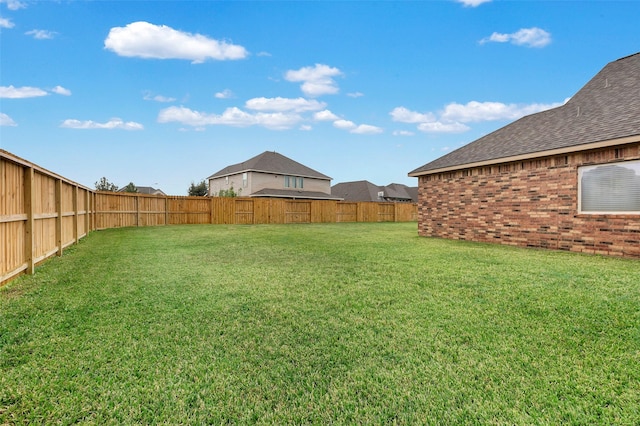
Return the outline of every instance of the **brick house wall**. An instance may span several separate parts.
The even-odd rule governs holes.
[[[640,258],[640,215],[607,215],[578,214],[578,167],[582,166],[640,159],[640,142],[603,149],[577,152],[567,154],[419,176],[418,231],[421,236],[425,236],[572,251],[579,252]]]

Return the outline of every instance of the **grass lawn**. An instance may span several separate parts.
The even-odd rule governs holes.
[[[92,233],[78,245],[39,268],[34,276],[21,277],[0,290],[0,425],[32,423],[164,424],[329,424],[640,424],[640,261],[417,237],[416,223],[358,224],[226,226],[182,226],[118,229]]]

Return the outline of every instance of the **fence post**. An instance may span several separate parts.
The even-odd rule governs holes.
[[[26,273],[30,275],[34,273],[34,210],[35,199],[34,180],[34,167],[28,167],[25,172],[24,177],[24,209],[27,216],[25,227],[25,239],[24,243],[25,249],[25,258],[27,265]]]
[[[92,212],[91,217],[91,230],[93,231],[96,229],[97,225],[96,202],[97,198],[95,192],[90,192],[91,208]]]
[[[137,195],[135,196],[136,214],[136,226],[139,227],[140,225],[140,210],[139,195]]]
[[[57,253],[58,256],[62,256],[63,252],[62,231],[63,212],[62,205],[62,179],[56,179],[55,188],[55,196],[56,210],[57,212],[55,234],[56,232],[56,243],[58,248]]]
[[[78,193],[79,189],[77,185],[73,185],[73,190],[72,196],[73,202],[73,238],[74,244],[77,244],[79,240],[78,235]]]
[[[169,225],[169,197],[167,196],[164,197],[165,202],[164,205],[165,215],[164,222],[165,220],[165,225]]]
[[[90,200],[89,191],[85,190],[84,189],[85,195],[85,213],[84,224],[85,236],[88,236],[90,231],[90,218],[89,214],[90,206]]]
[[[210,224],[214,224],[214,209],[215,211],[214,204],[214,198],[212,197],[210,197]]]

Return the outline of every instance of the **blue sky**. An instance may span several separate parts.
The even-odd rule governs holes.
[[[159,187],[169,194],[185,195],[191,181],[197,182],[228,165],[241,162],[267,150],[276,151],[333,178],[332,184],[364,179],[380,186],[395,182],[416,186],[417,179],[406,176],[412,170],[526,114],[561,105],[609,62],[640,51],[640,1],[469,1],[351,2],[73,1],[0,0],[0,147],[90,188],[103,176],[121,187],[129,184]]]

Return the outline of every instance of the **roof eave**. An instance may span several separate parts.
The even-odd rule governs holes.
[[[248,197],[255,198],[285,198],[289,199],[312,200],[323,200],[342,201],[345,199],[340,197],[335,197],[329,196],[331,197],[307,196],[302,195],[272,194],[259,194],[255,195],[253,194]]]
[[[307,178],[332,181],[332,178],[326,175],[320,176],[304,175],[300,174],[288,173],[284,173],[279,171],[254,169],[248,168],[250,169],[245,169],[226,173],[220,174],[215,174],[208,177],[207,179],[221,178],[223,177],[235,175],[247,172],[251,172],[271,174],[282,175],[286,175]]]
[[[434,174],[478,167],[482,167],[497,164],[529,160],[536,158],[552,156],[613,146],[640,142],[640,134],[631,136],[584,144],[544,151],[533,152],[515,156],[497,158],[483,161],[463,164],[446,167],[420,171],[418,169],[408,173],[408,177],[417,177]]]

